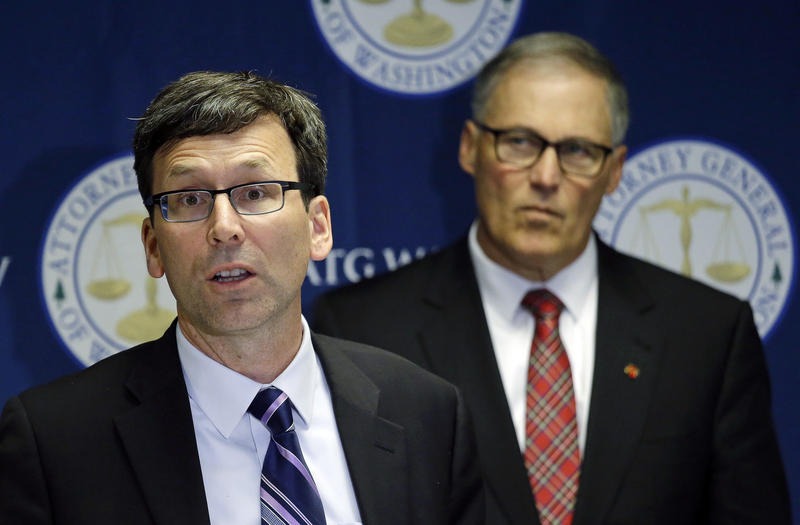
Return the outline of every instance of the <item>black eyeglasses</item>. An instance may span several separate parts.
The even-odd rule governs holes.
[[[613,148],[580,139],[568,139],[556,142],[550,142],[531,130],[523,128],[499,129],[493,128],[479,121],[473,119],[474,124],[480,129],[494,135],[495,153],[498,161],[522,169],[529,168],[535,164],[546,148],[552,146],[556,152],[560,168],[568,174],[586,177],[594,177],[599,174],[608,155],[612,152]]]
[[[227,194],[233,208],[241,215],[255,215],[271,213],[283,208],[285,200],[285,192],[291,190],[309,191],[313,186],[307,183],[291,181],[265,181],[261,182],[242,184],[219,190],[185,190],[165,192],[152,195],[144,200],[144,204],[151,213],[155,203],[159,203],[162,216],[167,222],[190,222],[203,220],[210,215],[214,205],[215,197],[219,194]]]

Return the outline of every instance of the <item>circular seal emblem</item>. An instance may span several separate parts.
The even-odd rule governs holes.
[[[634,155],[624,164],[622,181],[616,191],[605,198],[595,219],[594,226],[601,238],[618,249],[698,280],[750,302],[761,338],[766,338],[785,310],[792,286],[795,269],[795,239],[792,225],[777,189],[764,172],[733,149],[703,140],[692,139],[661,142]]]
[[[522,0],[310,0],[317,25],[323,37],[338,58],[356,75],[379,88],[398,93],[413,95],[433,94],[451,89],[472,78],[487,61],[500,51],[510,37],[517,22]]]
[[[147,216],[138,192],[132,156],[126,155],[104,163],[79,179],[59,204],[49,223],[42,243],[40,259],[41,291],[48,316],[53,328],[66,348],[80,363],[87,366],[105,357],[141,342],[159,337],[175,316],[175,302],[165,282],[151,278],[147,272],[143,248],[140,239],[141,223]]]

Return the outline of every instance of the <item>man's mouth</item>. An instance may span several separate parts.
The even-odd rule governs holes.
[[[528,214],[545,215],[557,218],[561,218],[562,214],[555,210],[547,207],[541,206],[527,206],[522,208],[523,212]]]
[[[213,281],[224,283],[238,281],[242,280],[246,278],[251,274],[246,270],[239,268],[240,269],[224,270],[216,273],[213,277]]]

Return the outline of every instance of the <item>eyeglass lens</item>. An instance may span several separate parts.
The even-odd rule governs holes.
[[[596,145],[580,140],[566,140],[554,144],[561,167],[568,172],[583,175],[594,175],[600,168],[605,156],[605,151]],[[521,166],[527,167],[535,163],[549,143],[540,137],[530,133],[512,132],[497,135],[497,154],[499,160]]]
[[[263,214],[273,212],[282,208],[284,195],[282,186],[278,183],[257,183],[234,188],[228,192],[231,204],[238,213],[245,215]],[[205,190],[193,190],[166,194],[161,197],[161,208],[167,221],[182,222],[201,220],[209,216],[213,208],[215,196],[210,192]]]

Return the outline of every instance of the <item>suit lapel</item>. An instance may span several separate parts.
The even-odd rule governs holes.
[[[188,397],[178,357],[174,323],[163,337],[152,344],[145,352],[138,367],[131,374],[127,386],[137,403],[133,408],[114,419],[117,429],[141,488],[144,498],[152,513],[155,523],[167,525],[209,524],[209,518]]]
[[[494,499],[509,523],[538,524],[538,518],[527,477],[525,472],[509,410],[497,410],[508,405],[496,362],[466,239],[463,239],[443,257],[440,266],[433,272],[428,294],[425,300],[427,322],[418,335],[433,372],[458,385],[471,411],[488,498]]]
[[[380,392],[376,385],[347,357],[338,340],[323,339],[312,335],[313,345],[319,357],[330,389],[335,418],[363,523],[409,523],[408,507],[411,503],[405,482],[408,478],[407,466],[408,460],[403,427],[377,416]]]
[[[586,443],[575,518],[576,525],[601,522],[609,510],[630,463],[636,445],[641,435],[656,378],[656,362],[663,330],[648,313],[653,307],[653,302],[646,292],[646,283],[639,282],[627,258],[598,241],[599,291],[595,364]]]

